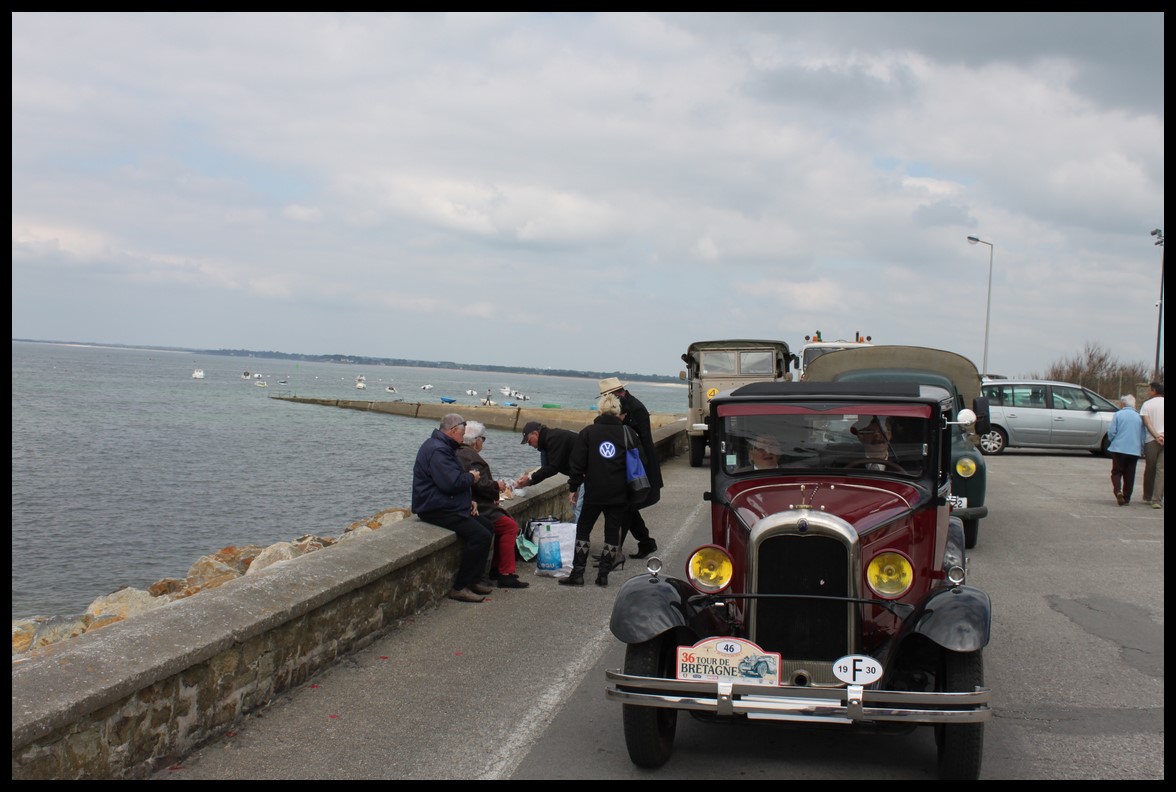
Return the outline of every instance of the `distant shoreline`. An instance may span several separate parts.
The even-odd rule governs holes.
[[[449,370],[458,371],[469,370],[496,373],[511,373],[573,378],[598,379],[617,377],[623,382],[641,382],[647,384],[671,386],[682,386],[677,377],[668,375],[649,375],[615,371],[585,371],[485,364],[458,363],[450,361],[429,361],[344,355],[318,355],[237,349],[233,350],[223,349],[218,350],[175,347],[17,338],[13,337],[12,342],[45,344],[63,346],[211,355],[219,356],[332,363],[351,365],[389,366]]]

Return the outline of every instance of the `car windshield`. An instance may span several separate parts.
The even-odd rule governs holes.
[[[721,465],[727,474],[752,474],[766,470],[813,470],[844,469],[888,472],[914,476],[923,476],[929,457],[929,409],[925,407],[862,406],[831,409],[824,405],[814,409],[791,405],[783,413],[727,415],[723,418],[719,449]]]

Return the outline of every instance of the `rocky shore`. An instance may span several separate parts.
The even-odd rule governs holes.
[[[185,579],[167,578],[156,582],[146,589],[124,587],[96,599],[80,614],[60,616],[38,616],[12,621],[12,653],[14,657],[30,650],[62,641],[220,586],[232,579],[258,572],[270,566],[353,539],[404,519],[412,514],[407,508],[390,508],[351,524],[338,538],[309,535],[264,547],[251,545],[226,547],[215,553],[204,556],[191,565]]]

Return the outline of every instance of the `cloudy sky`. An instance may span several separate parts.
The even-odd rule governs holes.
[[[12,20],[12,326],[16,338],[369,356],[674,375],[690,341],[731,337],[784,339],[797,349],[809,333],[950,349],[982,364],[990,247],[967,243],[970,234],[993,244],[989,370],[1026,375],[1096,343],[1124,362],[1154,362],[1163,252],[1149,232],[1164,227],[1164,21],[1162,13],[964,14],[14,14]]]

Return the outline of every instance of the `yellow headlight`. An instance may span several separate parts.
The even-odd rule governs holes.
[[[730,584],[733,574],[733,563],[726,551],[717,546],[709,545],[700,548],[691,555],[687,566],[688,574],[691,584],[700,591],[706,593],[716,593]]]
[[[894,598],[903,595],[911,586],[913,582],[913,570],[910,563],[902,554],[895,552],[884,552],[873,558],[870,563],[867,570],[867,582],[871,589],[880,596],[888,598]]]
[[[968,478],[975,474],[977,466],[974,460],[968,457],[964,457],[957,460],[955,467],[958,474],[963,477]]]

